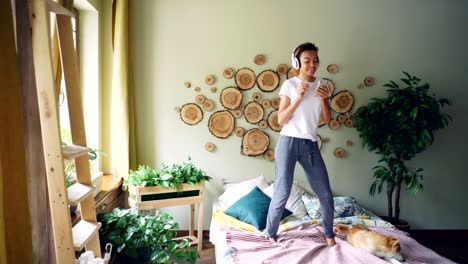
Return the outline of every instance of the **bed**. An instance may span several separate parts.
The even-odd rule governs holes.
[[[225,191],[213,205],[213,213],[210,228],[210,240],[215,246],[216,264],[271,263],[389,263],[361,249],[353,247],[347,242],[345,235],[336,234],[337,246],[327,247],[320,218],[310,218],[310,212],[314,213],[314,203],[309,201],[314,196],[296,185],[293,186],[292,194],[285,207],[293,213],[283,219],[278,230],[277,242],[271,241],[261,236],[261,231],[252,224],[242,221],[235,217],[226,214],[228,208],[232,207],[253,192],[253,188],[259,189],[271,198],[273,188],[272,184],[264,182],[263,176],[239,183],[231,183],[224,181]],[[344,199],[335,199],[335,224],[362,224],[367,226],[372,230],[387,235],[400,238],[401,251],[406,263],[454,263],[420,244],[406,233],[397,229],[371,212],[360,207],[354,200],[348,197]],[[399,262],[392,259],[393,264]]]

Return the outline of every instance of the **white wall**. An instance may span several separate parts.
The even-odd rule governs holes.
[[[289,63],[290,53],[297,44],[306,41],[318,43],[322,65],[317,75],[333,78],[338,91],[348,89],[355,95],[356,107],[367,103],[371,97],[382,96],[385,90],[381,86],[389,79],[400,79],[402,69],[415,74],[432,85],[432,91],[441,96],[451,98],[455,104],[447,110],[454,120],[449,128],[436,134],[435,144],[415,159],[412,165],[425,168],[424,191],[413,198],[404,193],[401,202],[401,217],[409,221],[415,229],[468,229],[468,210],[465,204],[465,189],[468,183],[465,173],[467,168],[463,151],[468,142],[464,133],[468,128],[463,114],[467,111],[466,103],[468,78],[465,72],[468,67],[466,49],[468,45],[467,18],[468,9],[466,1],[458,0],[437,1],[433,0],[396,1],[373,0],[350,1],[262,0],[251,1],[187,0],[141,0],[135,1],[135,81],[137,105],[138,149],[138,162],[159,168],[161,162],[183,162],[189,154],[195,163],[215,179],[209,183],[206,200],[208,211],[204,218],[205,229],[209,228],[211,202],[219,196],[222,190],[220,179],[243,180],[263,173],[268,179],[273,180],[274,163],[240,155],[241,139],[233,135],[225,140],[214,138],[207,129],[209,113],[205,112],[202,122],[194,126],[188,126],[181,121],[174,108],[188,102],[194,102],[195,92],[182,86],[186,80],[202,88],[202,94],[216,101],[216,109],[220,110],[219,91],[235,82],[222,78],[222,70],[227,67],[239,68],[250,67],[258,74],[265,69],[275,69],[279,63]],[[370,197],[368,191],[372,180],[371,168],[376,165],[377,156],[362,149],[356,130],[343,127],[333,132],[325,127],[319,130],[320,135],[332,138],[331,142],[323,147],[322,153],[327,166],[334,195],[353,195],[362,205],[379,214],[386,214],[386,195]],[[188,207],[169,210],[180,223],[182,229],[187,229]],[[203,81],[206,74],[215,74],[218,93],[212,95]],[[355,87],[368,75],[374,76],[378,82],[374,87],[360,90]],[[333,150],[338,146],[346,148],[348,155],[340,160],[333,156]],[[253,64],[253,57],[260,53],[266,54],[267,62],[261,66]],[[329,63],[337,64],[340,72],[331,76],[325,69]],[[209,140],[218,146],[214,153],[205,152],[204,146]],[[298,167],[295,180],[306,186],[302,170]],[[274,148],[279,134],[268,130]],[[344,143],[348,139],[354,141],[356,146],[346,147]],[[258,88],[246,93],[245,103]],[[243,121],[237,124],[245,128],[252,128]],[[269,99],[277,94],[266,95]]]

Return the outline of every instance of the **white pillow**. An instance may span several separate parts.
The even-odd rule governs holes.
[[[231,205],[254,189],[255,185],[262,191],[269,186],[265,180],[263,175],[258,176],[258,177],[248,180],[237,183],[228,182],[224,179],[222,179],[223,184],[225,188],[225,191],[218,199],[223,206],[227,208],[231,206]]]
[[[297,185],[293,183],[291,190],[291,193],[286,204],[286,209],[290,210],[293,214],[293,216],[294,216],[300,219],[306,216],[307,215],[307,211],[301,198],[303,194],[307,193],[306,191]],[[262,191],[268,196],[271,198],[273,196],[274,188],[274,184],[269,185],[266,189]]]

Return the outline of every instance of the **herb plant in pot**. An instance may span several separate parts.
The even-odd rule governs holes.
[[[197,251],[190,248],[188,240],[183,240],[179,243],[172,240],[177,233],[173,230],[178,228],[178,225],[171,216],[158,210],[154,215],[149,215],[141,213],[134,209],[128,209],[124,210],[116,208],[112,212],[105,214],[100,214],[97,219],[103,224],[99,232],[102,243],[111,242],[118,253],[126,253],[120,255],[120,259],[125,263],[194,263],[199,256]]]
[[[447,98],[437,98],[429,92],[430,85],[417,77],[404,72],[405,77],[400,79],[403,83],[402,87],[393,80],[383,86],[388,88],[386,98],[373,98],[370,103],[357,109],[356,113],[353,118],[355,122],[354,126],[358,132],[364,147],[380,156],[379,165],[374,167],[374,181],[370,188],[370,195],[381,192],[385,184],[388,203],[388,211],[386,220],[397,226],[406,226],[405,230],[409,232],[409,224],[400,219],[400,196],[402,185],[413,195],[423,190],[422,179],[422,168],[410,168],[407,164],[415,155],[423,151],[434,142],[434,131],[447,127],[451,117],[441,111],[443,106],[451,104]]]

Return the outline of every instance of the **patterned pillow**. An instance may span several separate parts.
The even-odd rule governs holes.
[[[334,197],[334,218],[339,218],[344,217],[366,215],[365,210],[359,206],[354,198],[350,197]],[[322,218],[322,214],[320,206],[320,202],[317,196],[311,196],[307,194],[302,194],[302,200],[309,216],[309,218],[314,219],[318,219]]]
[[[293,183],[290,195],[288,199],[285,207],[292,212],[294,216],[300,219],[307,215],[307,212],[302,201],[301,200],[302,195],[307,194],[305,190]],[[274,188],[274,184],[272,184],[262,191],[271,198],[273,196]]]

